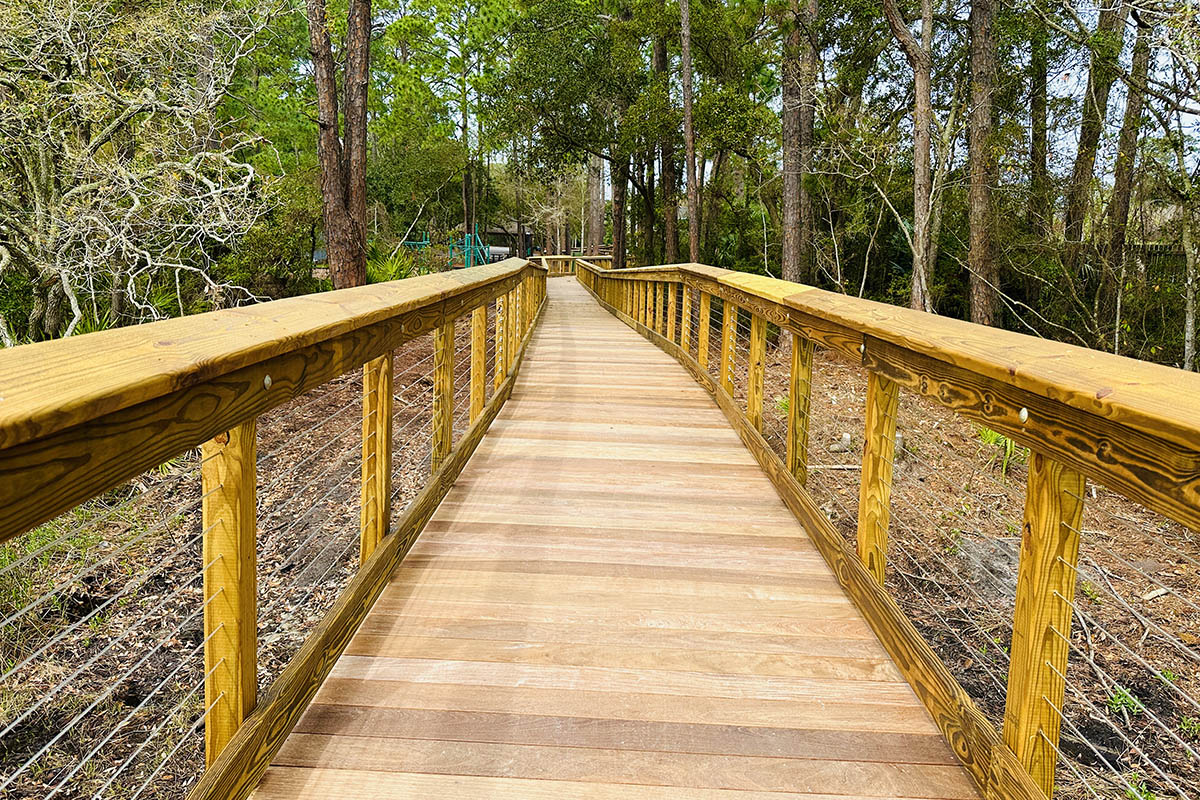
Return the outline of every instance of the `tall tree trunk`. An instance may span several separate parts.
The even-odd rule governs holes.
[[[664,220],[663,228],[664,236],[664,263],[677,263],[679,259],[677,220],[678,205],[676,200],[677,184],[674,160],[675,156],[673,135],[667,132],[660,145],[661,161],[660,166]],[[670,97],[670,80],[666,42],[664,38],[660,36],[654,39],[653,68],[665,83],[666,95]]]
[[[816,269],[815,246],[815,218],[809,184],[813,170],[813,154],[815,135],[816,97],[816,82],[818,59],[817,28],[818,0],[807,0],[802,18],[804,25],[804,52],[800,77],[800,196],[800,233],[799,252],[802,280],[808,283],[814,282]]]
[[[1127,97],[1114,170],[1113,194],[1109,209],[1110,234],[1107,249],[1107,267],[1111,274],[1121,274],[1124,266],[1126,238],[1138,141],[1141,127],[1144,98],[1143,91],[1136,87],[1145,85],[1148,74],[1150,55],[1151,26],[1139,24],[1133,51],[1131,67],[1131,80],[1127,87]],[[1118,285],[1118,292],[1123,290]]]
[[[593,254],[599,254],[604,241],[605,227],[605,191],[603,161],[600,156],[594,155],[589,159],[588,237],[588,253]]]
[[[974,323],[993,326],[999,322],[999,275],[994,256],[991,232],[993,226],[992,191],[995,180],[995,162],[991,147],[994,128],[992,97],[996,81],[996,66],[993,30],[995,11],[992,0],[972,0],[970,15],[971,39],[972,106],[970,135],[969,254],[970,318]]]
[[[799,282],[805,278],[801,260],[801,206],[802,178],[801,171],[802,83],[804,31],[800,23],[800,0],[791,0],[784,21],[785,30],[782,42],[782,61],[781,65],[782,91],[781,125],[782,131],[782,201],[781,272],[784,280]]]
[[[643,198],[643,217],[645,264],[649,265],[659,263],[655,219],[656,215],[655,194],[655,160],[653,150],[646,154],[644,169],[644,178],[645,194]]]
[[[613,192],[613,205],[612,209],[613,227],[613,268],[618,269],[624,268],[626,264],[626,209],[628,192],[627,188],[629,164],[628,156],[622,156],[611,161],[611,169]]]
[[[1035,12],[1031,11],[1034,32],[1031,37],[1030,82],[1031,133],[1030,148],[1030,190],[1028,214],[1030,227],[1040,239],[1047,239],[1052,229],[1051,218],[1052,203],[1050,197],[1051,190],[1048,163],[1048,108],[1047,103],[1048,81],[1048,30]]]
[[[1196,247],[1193,234],[1193,219],[1191,201],[1184,203],[1183,244],[1185,252],[1185,291],[1184,344],[1183,369],[1194,372],[1197,368],[1196,357],[1196,286],[1198,269]]]
[[[929,292],[930,268],[929,264],[932,181],[930,148],[933,116],[931,90],[933,19],[932,0],[921,0],[922,25],[921,42],[917,41],[908,28],[894,0],[884,0],[884,10],[892,33],[899,43],[914,72],[913,140],[914,144],[914,221],[912,237],[913,267],[910,300],[910,306],[915,309],[933,312],[932,299]]]
[[[340,136],[336,65],[332,52],[324,0],[305,0],[318,110],[318,153],[323,222],[328,266],[334,289],[365,284],[366,221],[365,159],[366,155],[366,104],[369,75],[369,44],[371,5],[369,0],[350,0],[348,14],[344,117],[346,130]]]
[[[1065,222],[1065,264],[1068,276],[1074,276],[1079,265],[1084,225],[1090,206],[1090,195],[1098,146],[1106,116],[1110,90],[1118,71],[1117,60],[1122,48],[1124,23],[1129,7],[1121,0],[1112,0],[1109,4],[1101,6],[1089,69],[1087,88],[1084,98],[1078,148],[1070,182],[1068,186]]]
[[[683,102],[684,132],[687,167],[687,193],[689,240],[689,261],[694,262],[699,261],[700,231],[699,190],[697,172],[693,113],[690,14],[689,0],[680,0],[681,26],[681,70]]]

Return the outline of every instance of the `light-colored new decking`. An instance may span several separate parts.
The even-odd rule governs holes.
[[[256,794],[256,798],[361,798],[630,798],[634,800],[776,800],[789,797],[974,798],[976,793],[919,702],[708,395],[669,357],[605,312],[570,277],[549,281],[549,307],[528,351],[515,392],[281,751]]]

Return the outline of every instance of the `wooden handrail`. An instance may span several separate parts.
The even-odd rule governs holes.
[[[492,265],[295,298],[0,350],[0,508],[0,543],[31,528],[325,382],[358,367],[414,337],[434,329],[511,290],[533,274],[544,275],[543,267],[521,259],[511,259]]]
[[[494,265],[303,297],[0,351],[0,543],[198,445],[202,447],[202,511],[206,773],[190,796],[234,800],[247,796],[390,576],[450,487],[512,390],[521,359],[545,298],[546,268],[519,258]],[[258,698],[257,625],[256,417],[334,378],[363,367],[360,569],[328,614],[262,698]],[[435,379],[432,418],[432,477],[394,526],[390,514],[392,447],[392,351],[405,342],[434,330]],[[461,317],[472,317],[471,425],[455,443],[453,429],[454,322]],[[487,304],[498,301],[496,386],[491,401],[484,403]]]
[[[860,360],[866,368],[1009,436],[1023,445],[1044,451],[1101,483],[1194,530],[1200,530],[1200,374],[904,308],[852,297],[776,279],[692,263],[614,271],[592,270],[612,280],[641,282],[670,280],[729,301],[813,341]]]
[[[608,272],[581,261],[577,278],[613,313],[679,360],[713,396],[877,634],[986,798],[1036,798],[1052,796],[1079,542],[1085,475],[1192,529],[1200,529],[1200,375],[915,311],[852,298],[785,281],[688,263]],[[896,403],[901,388],[926,396],[1008,435],[1031,449],[1003,733],[992,726],[884,587]],[[806,490],[807,428],[814,341],[860,360],[868,375],[857,551],[851,550]],[[786,465],[761,435],[761,341],[766,321],[793,332]],[[690,293],[699,293],[700,322],[697,358],[687,348],[690,319],[684,318],[678,341],[671,325],[656,324],[652,301],[657,285],[684,292],[683,307],[690,309]],[[734,401],[731,352],[739,307],[752,315],[745,409]],[[712,375],[710,340],[712,297],[722,302],[719,370]]]

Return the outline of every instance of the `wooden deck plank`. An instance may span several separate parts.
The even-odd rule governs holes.
[[[510,400],[316,696],[254,795],[261,800],[280,798],[630,798],[634,800],[756,800],[858,798],[974,798],[976,792],[925,710],[716,406],[675,362],[599,308],[573,280],[550,282],[550,302]]]

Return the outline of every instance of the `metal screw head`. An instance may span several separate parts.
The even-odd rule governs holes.
[[[1029,413],[1028,409],[1024,407],[1020,409],[1018,416],[1021,423],[1023,424],[1027,422],[1029,417]]]
[[[272,377],[268,374],[263,377],[263,386],[265,390],[269,390],[272,385]]]

